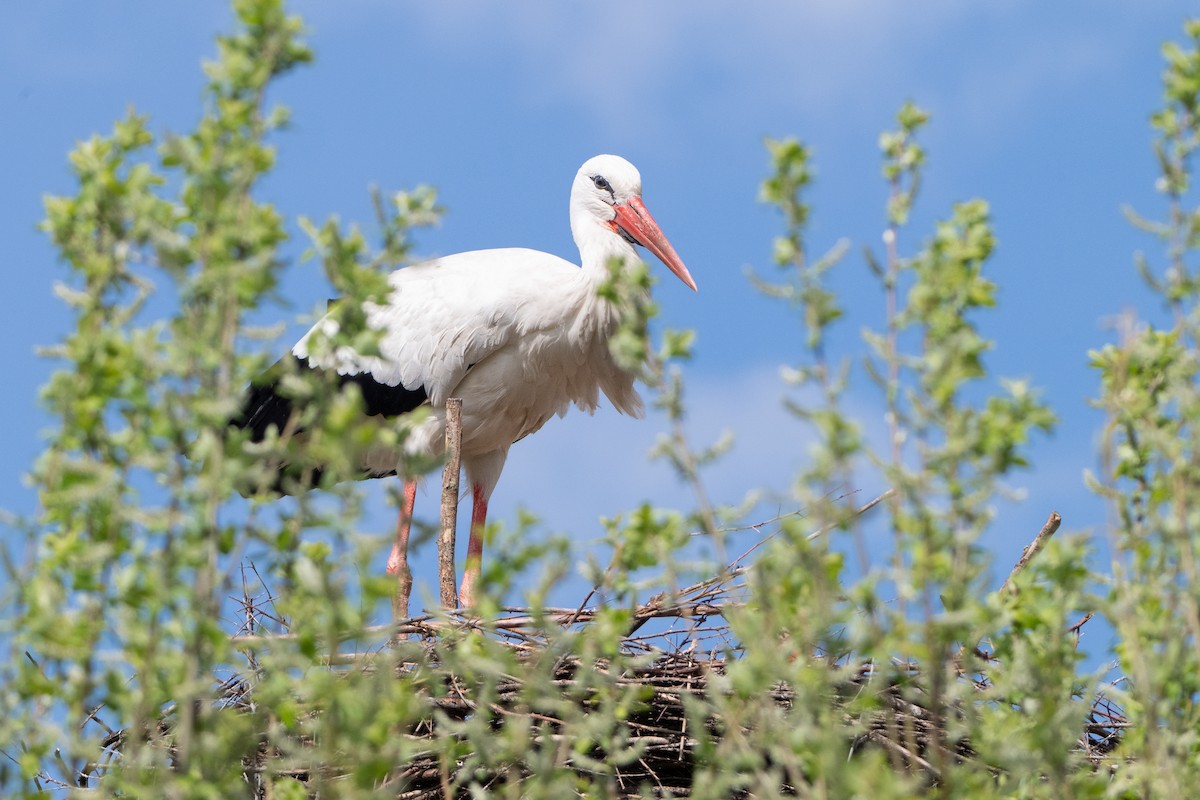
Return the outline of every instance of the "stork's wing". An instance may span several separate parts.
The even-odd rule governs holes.
[[[231,425],[250,431],[252,441],[262,441],[271,426],[282,432],[293,414],[292,399],[280,391],[280,379],[289,371],[285,360],[293,360],[292,369],[312,368],[308,360],[289,355],[269,369],[252,384],[246,395],[240,415],[231,421]],[[400,386],[386,386],[378,383],[367,373],[339,375],[340,387],[352,382],[358,386],[366,415],[393,417],[412,411],[427,402],[427,395],[422,388],[410,390]]]
[[[382,332],[378,355],[362,355],[347,345],[319,357],[310,352],[310,339],[319,329],[330,335],[336,332],[336,321],[326,316],[293,349],[293,354],[314,368],[331,369],[359,384],[365,392],[386,396],[389,391],[422,392],[434,406],[442,406],[469,369],[517,337],[556,323],[550,305],[556,284],[578,275],[578,267],[548,254],[526,249],[499,249],[463,253],[399,269],[388,278],[393,290],[386,304],[367,304],[368,325]]]

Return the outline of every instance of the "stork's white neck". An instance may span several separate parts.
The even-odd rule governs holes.
[[[581,265],[585,273],[595,280],[607,279],[611,262],[615,257],[625,264],[637,263],[639,256],[633,245],[608,227],[591,216],[581,219],[577,217],[572,219],[572,230],[575,242],[580,252]]]

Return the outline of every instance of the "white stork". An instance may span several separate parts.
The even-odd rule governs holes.
[[[459,600],[464,607],[474,606],[488,503],[512,444],[542,427],[554,414],[563,415],[572,404],[589,413],[595,410],[602,391],[619,412],[637,417],[644,413],[630,373],[617,366],[607,344],[618,321],[618,310],[598,294],[614,258],[630,266],[640,259],[633,245],[644,245],[690,288],[697,289],[694,280],[642,202],[640,173],[626,159],[602,154],[586,161],[575,176],[570,198],[570,223],[583,268],[550,254],[527,249],[494,249],[461,253],[398,269],[388,277],[392,290],[386,304],[366,304],[367,324],[381,332],[378,356],[364,356],[345,346],[320,359],[310,354],[308,342],[314,332],[336,333],[337,323],[330,316],[320,321],[291,350],[304,367],[335,372],[362,389],[366,414],[392,418],[426,405],[432,410],[410,433],[403,445],[405,452],[372,453],[361,477],[405,476],[403,505],[387,572],[407,574],[407,549],[416,485],[404,467],[406,453],[440,454],[444,448],[446,399],[462,398],[461,457],[471,489],[473,505],[469,542]],[[291,403],[271,385],[252,387],[237,426],[247,429],[256,442],[274,425],[281,431],[292,413]]]

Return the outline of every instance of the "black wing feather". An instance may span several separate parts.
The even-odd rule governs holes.
[[[283,432],[294,413],[293,401],[280,392],[282,376],[289,366],[285,362],[290,358],[292,371],[302,374],[306,369],[314,369],[307,360],[290,355],[263,373],[249,388],[241,412],[230,421],[230,426],[250,432],[250,441],[259,442],[265,439],[271,427]],[[375,381],[369,373],[338,376],[339,388],[351,384],[358,385],[366,415],[393,418],[417,409],[429,400],[424,386],[410,389],[401,385],[390,386]],[[311,466],[300,475],[289,464],[281,464],[273,489],[284,492],[285,477],[290,475],[305,487],[315,486],[319,482],[322,472],[321,466]],[[376,478],[397,474],[391,471],[386,473],[362,473],[362,478]]]
[[[252,441],[262,441],[272,425],[281,432],[293,414],[292,400],[280,393],[281,374],[286,368],[281,360],[250,386],[240,414],[231,421],[231,426],[250,431]],[[401,385],[389,386],[378,382],[368,373],[338,376],[339,388],[352,384],[358,385],[366,415],[392,418],[412,411],[429,401],[425,387],[410,389]],[[313,369],[307,359],[290,356],[295,371],[302,375],[304,369]]]

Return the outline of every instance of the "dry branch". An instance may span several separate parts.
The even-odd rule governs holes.
[[[461,420],[462,399],[458,398],[448,398],[446,404],[446,464],[444,469],[441,502],[441,525],[438,541],[438,561],[440,598],[443,608],[454,608],[457,604],[456,571],[455,566],[455,541],[459,495],[462,427]]]
[[[1028,565],[1031,561],[1041,550],[1058,529],[1061,523],[1061,517],[1058,513],[1052,511],[1044,525],[1031,544],[1024,548],[1022,555],[1010,573],[1001,589],[1002,592],[1016,592],[1015,579]]]

